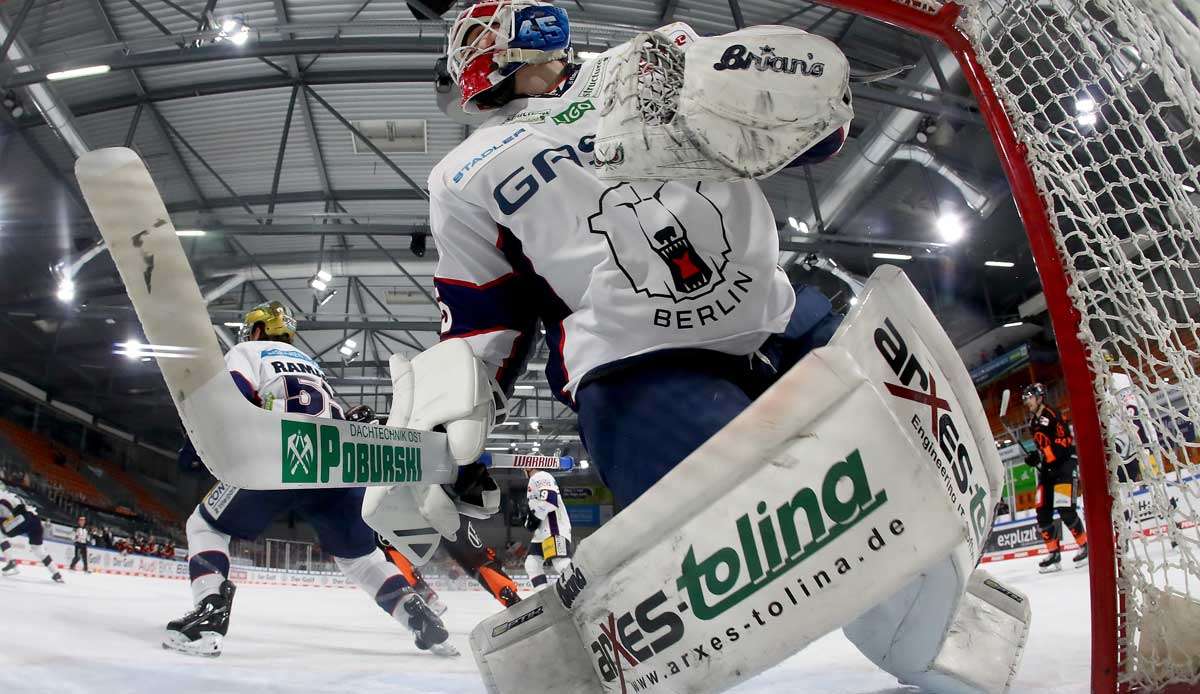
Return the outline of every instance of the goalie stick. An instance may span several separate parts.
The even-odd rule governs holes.
[[[165,206],[143,161],[129,148],[106,148],[84,154],[76,162],[76,175],[89,208],[116,265],[149,343],[187,357],[157,361],[188,435],[205,464],[220,481],[246,489],[294,489],[444,483],[452,481],[456,472],[444,434],[269,411],[253,406],[240,393],[229,376],[196,281]]]

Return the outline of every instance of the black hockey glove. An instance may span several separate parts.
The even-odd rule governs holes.
[[[540,522],[535,513],[530,508],[527,512],[524,524],[526,529],[532,532],[536,530]]]

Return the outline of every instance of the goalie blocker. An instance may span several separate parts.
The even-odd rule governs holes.
[[[553,588],[482,622],[471,634],[472,646],[488,691],[503,694],[527,692],[721,691],[765,670],[838,626],[874,662],[903,681],[939,692],[1005,691],[1019,662],[1030,618],[1026,598],[974,569],[1002,482],[1001,470],[977,396],[953,346],[902,272],[886,267],[875,272],[862,299],[829,345],[807,356],[740,415],[613,520],[577,547],[574,569]]]

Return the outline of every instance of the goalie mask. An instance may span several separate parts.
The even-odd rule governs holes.
[[[524,66],[569,58],[570,30],[566,11],[546,3],[533,0],[485,0],[465,9],[456,19],[450,33],[447,55],[449,73],[460,88],[463,111],[476,112],[498,108],[514,97],[513,75]]]
[[[244,314],[238,336],[239,342],[248,340],[256,325],[262,324],[266,337],[291,343],[296,335],[296,321],[290,310],[279,301],[272,301],[256,305]]]

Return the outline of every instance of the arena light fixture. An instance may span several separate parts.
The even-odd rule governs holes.
[[[242,323],[233,321],[223,322],[223,326],[230,328],[242,328]]]
[[[191,358],[195,350],[189,347],[182,346],[145,344],[136,339],[131,338],[122,343],[116,344],[113,353],[124,356],[132,360],[149,361],[154,358],[183,359]]]
[[[579,58],[585,60],[590,60],[598,57],[602,54],[600,52],[592,51],[578,51],[574,54]]]
[[[887,260],[907,261],[912,259],[912,256],[907,254],[893,253],[881,252],[873,253],[873,258]]]
[[[328,283],[332,281],[332,274],[320,268],[315,275],[309,280],[309,286],[313,289],[319,291],[326,291],[328,288]]]
[[[250,33],[249,28],[245,25],[244,17],[228,17],[222,20],[218,37],[218,40],[224,40],[238,46],[244,45],[248,41]]]
[[[205,236],[207,232],[205,230],[195,229],[186,229],[184,230],[176,230],[176,235],[179,237],[200,237]]]
[[[60,280],[56,293],[57,300],[68,304],[74,300],[76,293],[75,283],[72,278],[65,277]]]
[[[1004,268],[1013,268],[1015,265],[1015,263],[1008,261],[987,260],[984,264],[989,267]]]
[[[107,73],[111,69],[109,65],[94,65],[92,66],[87,66],[49,73],[46,74],[46,79],[52,81],[58,81],[98,75]]]
[[[536,386],[530,385],[515,385],[513,390],[534,390]]]
[[[587,469],[591,466],[589,460],[585,459],[579,459],[579,469]]]
[[[936,222],[936,227],[939,234],[944,241],[952,244],[958,242],[965,236],[966,230],[964,222],[957,212],[951,211],[945,211],[938,218]]]
[[[1012,321],[1014,322],[1005,323],[1002,327],[1008,328],[1019,327],[1024,325],[1024,321]]]
[[[347,338],[339,349],[339,351],[346,359],[352,359],[357,353],[357,342],[353,339]]]
[[[539,430],[540,424],[538,420],[532,420],[529,424],[530,428],[535,431]]]

